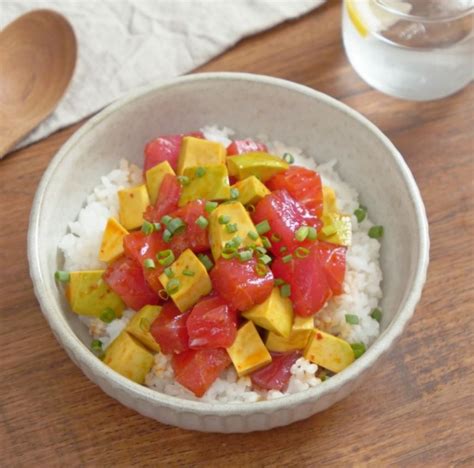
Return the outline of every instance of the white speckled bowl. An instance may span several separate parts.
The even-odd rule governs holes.
[[[420,297],[428,266],[429,242],[428,226],[423,203],[412,175],[398,151],[378,129],[358,113],[330,97],[303,86],[275,78],[246,74],[213,73],[192,75],[147,87],[128,96],[107,108],[90,120],[73,135],[53,159],[38,188],[31,215],[28,239],[28,255],[32,280],[41,308],[55,335],[72,359],[90,379],[111,396],[142,414],[167,424],[202,431],[227,432],[249,432],[289,424],[323,410],[345,397],[361,382],[378,359],[391,348],[406,326]],[[156,135],[183,132],[214,123],[236,129],[242,137],[264,133],[275,139],[300,147],[320,162],[338,158],[338,172],[361,193],[361,200],[369,209],[372,220],[385,226],[381,259],[384,278],[382,334],[365,354],[347,369],[316,388],[277,400],[238,405],[212,404],[184,400],[161,394],[132,382],[111,370],[89,351],[90,339],[85,328],[69,310],[62,293],[55,284],[53,275],[60,265],[57,244],[67,229],[67,223],[76,217],[87,195],[103,175],[115,168],[122,157],[142,165],[143,144]]]

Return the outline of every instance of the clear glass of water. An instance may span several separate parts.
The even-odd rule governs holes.
[[[355,71],[371,86],[387,94],[405,99],[421,101],[437,99],[450,95],[465,87],[474,77],[474,43],[473,24],[474,0],[344,0],[343,11],[343,40],[347,56]]]

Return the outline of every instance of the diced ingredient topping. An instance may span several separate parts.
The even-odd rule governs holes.
[[[112,308],[108,307],[104,309],[100,315],[99,319],[105,323],[111,323],[116,317],[115,311]]]
[[[184,206],[189,202],[197,199],[218,200],[228,200],[230,197],[230,189],[227,168],[223,163],[219,165],[209,165],[197,167],[189,167],[184,170],[184,176],[189,178],[189,183],[183,189],[179,202],[179,206]]]
[[[194,393],[197,397],[201,397],[218,377],[224,369],[230,365],[230,360],[228,355],[224,349],[205,349],[201,350],[190,350],[173,356],[172,361],[172,365],[175,375],[176,381]]]
[[[288,338],[283,337],[271,332],[268,335],[265,344],[270,351],[277,352],[286,352],[296,350],[304,350],[307,344],[312,331],[314,327],[314,321],[313,317],[301,317],[295,316],[290,335]]]
[[[257,272],[257,260],[254,258],[243,262],[236,258],[227,260],[221,257],[217,260],[215,265],[210,274],[213,286],[216,292],[235,309],[242,311],[248,310],[255,305],[260,304],[265,301],[272,291],[273,285],[273,276],[271,271],[267,267],[265,273],[262,275]]]
[[[267,330],[276,334],[287,338],[290,336],[293,319],[293,309],[290,299],[281,297],[278,287],[274,287],[271,293],[266,300],[262,303],[253,307],[241,315],[247,319],[252,321],[257,325]]]
[[[233,187],[238,190],[238,194],[236,199],[245,206],[248,205],[255,205],[263,198],[271,193],[268,189],[258,178],[254,176],[250,176],[236,183]]]
[[[143,213],[150,203],[150,202],[146,185],[143,184],[138,186],[118,191],[119,205],[119,216],[120,222],[125,229],[130,230],[138,228],[142,225],[144,220]]]
[[[361,206],[354,211],[354,214],[358,222],[360,223],[366,218],[367,210],[364,206],[361,205]]]
[[[143,384],[146,376],[153,365],[154,359],[153,354],[148,350],[135,338],[124,330],[109,346],[106,350],[104,355],[103,362],[111,368],[123,376],[139,384]]]
[[[238,180],[242,180],[253,175],[263,182],[268,180],[277,173],[284,171],[288,168],[288,163],[279,157],[263,152],[250,152],[228,158],[227,159],[227,163],[229,171],[229,175],[236,177]]]
[[[220,143],[192,137],[184,137],[181,146],[179,156],[178,169],[177,173],[184,176],[186,168],[195,168],[200,166],[213,165],[224,165],[226,161],[226,150]]]
[[[109,218],[106,225],[103,235],[99,255],[99,260],[105,262],[109,262],[114,260],[124,253],[123,245],[123,238],[128,235],[128,231],[113,218]]]
[[[70,276],[69,272],[65,271],[56,271],[55,274],[55,279],[60,282],[65,283],[69,282],[70,280]]]
[[[343,370],[354,361],[355,357],[350,344],[339,338],[319,330],[315,329],[311,335],[303,355],[308,360],[320,366],[333,372],[337,373]]]
[[[285,390],[291,377],[291,368],[293,365],[301,355],[301,353],[294,351],[283,354],[272,354],[272,362],[266,366],[252,373],[251,376],[252,383],[263,389],[283,391]]]
[[[168,161],[163,161],[157,165],[147,171],[145,175],[147,188],[152,206],[153,204],[154,206],[158,198],[159,191],[165,175],[169,174],[175,176],[175,173]]]
[[[371,227],[368,232],[369,237],[373,238],[374,239],[378,239],[382,237],[384,232],[384,230],[383,226],[377,225]]]
[[[360,357],[365,353],[366,349],[364,343],[354,343],[350,345],[354,353],[355,359],[357,359]]]
[[[162,352],[166,354],[180,353],[189,349],[188,343],[189,339],[186,324],[189,313],[181,313],[177,307],[171,302],[166,302],[163,306],[161,311],[157,317],[152,323],[150,328],[150,332],[153,338],[160,347]]]
[[[379,308],[375,308],[371,310],[370,316],[375,320],[380,323],[382,318],[382,312]]]
[[[120,296],[113,291],[104,280],[104,270],[95,270],[91,271],[82,271],[70,272],[69,277],[66,294],[72,310],[77,314],[95,317],[99,318],[105,309],[109,308],[113,310],[116,316],[120,317],[124,308],[123,302]]]
[[[226,348],[232,345],[235,339],[237,331],[237,317],[235,309],[233,309],[219,296],[204,298],[194,306],[187,321],[187,327],[189,338],[189,347],[192,349]]]
[[[295,160],[294,156],[290,153],[287,152],[283,154],[283,160],[285,160],[289,165],[293,164]]]
[[[247,138],[246,140],[236,140],[231,143],[227,148],[227,155],[230,156],[237,155],[250,152],[267,152],[268,150],[265,144],[256,142]]]
[[[165,289],[180,311],[184,312],[198,302],[200,298],[210,293],[212,288],[211,281],[205,267],[191,250],[187,248],[171,266],[174,278],[170,278],[164,273],[159,277],[160,281]],[[187,270],[195,272],[195,276],[187,276],[182,273]]]
[[[272,361],[272,357],[265,346],[253,322],[249,321],[242,326],[238,331],[234,343],[227,350],[238,375],[243,376],[253,372],[258,369],[268,364]]]
[[[359,318],[357,315],[351,314],[345,314],[345,322],[351,325],[355,325],[359,324]]]
[[[162,309],[160,306],[154,305],[146,305],[132,317],[126,327],[126,331],[133,336],[149,349],[156,352],[160,352],[160,347],[152,335],[150,330],[153,323],[159,315]]]

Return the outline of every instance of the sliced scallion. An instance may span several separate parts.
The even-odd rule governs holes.
[[[162,237],[165,242],[170,242],[172,238],[172,234],[170,230],[166,228],[163,233],[163,235]]]
[[[264,277],[268,272],[268,268],[265,264],[259,263],[254,268],[257,275],[257,276],[262,277]]]
[[[174,277],[174,273],[172,269],[170,268],[172,267],[168,267],[164,269],[164,271],[165,275],[169,278],[173,278]]]
[[[368,232],[369,237],[376,239],[378,239],[382,237],[384,233],[384,229],[383,226],[379,225],[377,225],[371,227]]]
[[[276,278],[274,281],[275,286],[280,286],[284,284],[285,283],[283,279],[279,278]]]
[[[289,263],[292,259],[293,258],[292,254],[289,254],[283,257],[282,258],[283,263]]]
[[[253,240],[257,240],[258,238],[259,237],[257,232],[253,231],[249,231],[247,235],[248,235],[249,238]]]
[[[208,272],[213,266],[213,263],[209,257],[205,254],[199,254],[198,257],[201,262],[205,267]]]
[[[161,228],[161,224],[157,222],[158,223],[153,223],[153,224],[155,231],[159,231]]]
[[[179,291],[180,283],[179,279],[175,278],[173,278],[169,280],[166,286],[166,292],[170,295],[174,294]]]
[[[153,259],[152,259],[149,258],[144,260],[144,265],[145,269],[152,269],[156,268],[156,267],[155,263]]]
[[[366,349],[364,343],[355,343],[351,344],[352,351],[353,349],[355,359],[357,359],[365,353]]]
[[[191,277],[195,276],[195,272],[191,270],[186,268],[187,269],[183,270],[183,275],[186,276]]]
[[[355,325],[359,324],[359,318],[357,315],[351,314],[345,314],[345,319],[346,323],[353,325]]]
[[[262,235],[270,231],[270,226],[268,220],[265,220],[256,225],[257,234]]]
[[[116,317],[115,311],[112,308],[108,307],[105,309],[104,309],[100,315],[99,319],[105,323],[111,323]]]
[[[184,222],[181,218],[177,217],[178,218],[173,218],[168,224],[167,228],[172,234],[173,235],[178,234],[184,231],[186,226]]]
[[[289,164],[293,164],[295,160],[294,156],[290,153],[287,152],[283,154],[283,160]]]
[[[203,216],[202,215],[198,217],[195,223],[202,229],[206,229],[209,223],[207,219]]]
[[[270,249],[272,246],[271,242],[270,241],[267,236],[263,236],[261,237],[263,245],[266,249]]]
[[[213,211],[218,205],[218,202],[206,201],[205,208],[205,210],[209,213]]]
[[[280,288],[280,293],[281,297],[286,298],[290,296],[291,294],[291,287],[290,285],[285,283]]]
[[[234,233],[238,231],[238,225],[235,223],[227,223],[225,227],[227,232],[230,233]]]
[[[230,199],[232,200],[237,200],[240,194],[239,189],[235,187],[232,187],[230,190]]]
[[[58,281],[65,283],[70,281],[70,273],[66,271],[56,271],[55,274],[55,279]]]
[[[259,257],[259,261],[267,265],[267,264],[271,263],[272,259],[269,255],[263,255]]]
[[[142,225],[141,230],[144,234],[148,235],[154,232],[155,228],[154,224],[149,222],[145,220]]]
[[[315,228],[313,227],[309,227],[308,229],[308,233],[307,238],[310,240],[316,240],[317,238],[317,232]]]
[[[172,250],[171,249],[167,249],[162,251],[158,252],[157,257],[159,263],[163,266],[167,267],[171,265],[175,260],[175,256]]]
[[[310,252],[309,249],[302,247],[298,247],[295,251],[295,256],[298,258],[304,258],[308,256]]]
[[[197,167],[195,173],[196,176],[199,177],[203,177],[206,173],[206,169],[203,167]]]
[[[360,223],[366,218],[366,214],[367,212],[365,208],[361,206],[354,211],[354,214],[358,222]]]
[[[169,299],[169,295],[166,290],[167,289],[162,289],[158,292],[158,296],[164,301],[168,300]]]
[[[300,242],[304,241],[308,236],[309,232],[309,227],[307,226],[303,226],[299,227],[295,234],[295,238]]]
[[[371,311],[370,316],[375,320],[380,323],[382,317],[382,313],[381,309],[377,308],[373,308]]]
[[[230,222],[230,216],[228,215],[220,215],[218,219],[219,224],[224,225]]]
[[[252,258],[253,254],[251,250],[244,250],[237,253],[239,260],[243,262],[248,261]]]
[[[179,181],[182,186],[186,186],[189,185],[190,181],[189,177],[180,175],[182,176],[180,176],[177,177]]]
[[[164,215],[161,219],[160,222],[166,226],[167,226],[170,221],[172,220],[172,217],[168,215]]]
[[[271,241],[273,242],[277,242],[281,241],[281,236],[275,233],[274,232],[271,236]]]

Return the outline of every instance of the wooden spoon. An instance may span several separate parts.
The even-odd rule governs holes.
[[[20,17],[0,32],[0,158],[2,158],[10,148],[33,129],[52,112],[65,91],[74,71],[76,59],[76,40],[72,27],[64,17],[57,13],[49,10],[35,10]]]

